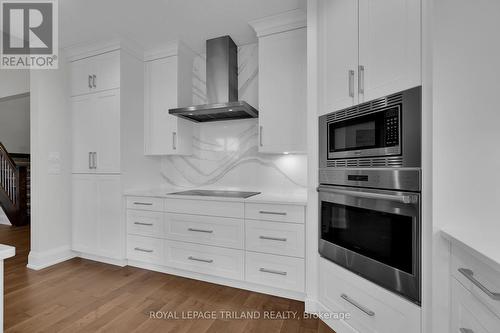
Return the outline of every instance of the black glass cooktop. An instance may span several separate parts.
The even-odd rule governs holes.
[[[170,195],[176,195],[199,196],[206,196],[217,197],[238,198],[248,198],[255,195],[262,193],[260,192],[252,192],[236,191],[214,190],[188,190],[186,191],[167,193]]]

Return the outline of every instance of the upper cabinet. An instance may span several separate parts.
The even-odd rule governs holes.
[[[307,100],[307,65],[306,14],[300,10],[295,10],[285,13],[251,22],[251,26],[255,29],[258,38],[259,58],[259,152],[266,153],[302,153],[307,151],[306,126]]]
[[[115,50],[98,55],[72,61],[70,67],[70,82],[71,96],[74,96],[102,91],[106,90],[115,89],[120,87],[120,50]]]
[[[145,58],[145,118],[145,155],[192,155],[192,147],[193,123],[189,121],[169,114],[169,109],[192,105],[192,86],[193,82],[192,78],[194,54],[180,43],[175,43],[168,50],[147,54]]]
[[[320,112],[324,114],[410,88],[421,84],[421,0],[390,0],[386,1],[366,0],[319,0],[319,64],[321,107]]]

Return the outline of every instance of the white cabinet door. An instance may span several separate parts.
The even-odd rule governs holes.
[[[265,153],[306,152],[306,113],[307,105],[306,101],[307,87],[306,83],[307,79],[306,75],[307,57],[306,28],[293,30],[279,33],[259,38],[259,135],[259,151]]]
[[[83,96],[73,97],[71,101],[72,123],[72,134],[73,138],[72,143],[72,169],[73,173],[93,173],[96,171],[93,167],[93,154],[96,150],[97,142],[95,135],[95,125],[97,122],[97,114],[95,106],[95,101],[92,95],[85,95]]]
[[[120,86],[120,50],[110,52],[70,62],[70,86],[71,96],[75,96],[90,93],[119,88]]]
[[[125,225],[122,219],[122,201],[120,176],[108,176],[98,175],[97,178],[98,217],[99,228],[98,241],[98,246],[100,255],[111,258],[119,259],[123,259],[125,255],[125,249],[124,245],[125,235]]]
[[[92,71],[90,67],[90,62],[86,59],[80,60],[71,62],[69,67],[70,77],[70,86],[71,96],[75,96],[89,93],[93,90],[92,83]]]
[[[98,234],[99,226],[98,217],[99,213],[97,208],[98,200],[96,196],[97,192],[97,183],[94,175],[73,175],[72,184],[72,249],[79,252],[94,253],[98,250]]]
[[[168,109],[178,107],[178,56],[173,56],[165,58],[159,59],[147,62],[145,66],[145,155],[188,155],[192,154],[192,123],[186,120],[173,116],[168,113]]]
[[[321,0],[319,14],[319,39],[318,43],[319,47],[320,107],[320,114],[328,113],[354,105],[358,103],[357,86],[358,46],[358,1],[354,0]]]
[[[72,186],[72,232],[73,236],[72,247],[75,251],[116,259],[124,259],[124,242],[125,238],[124,225],[121,218],[122,212],[122,202],[120,176],[96,175],[73,175]]]
[[[120,173],[120,90],[112,90],[95,94],[95,100],[94,107],[97,114],[97,119],[89,131],[94,135],[97,144],[95,150],[95,168],[96,173]]]
[[[359,0],[359,40],[360,90],[359,94],[360,102],[368,101],[416,86],[421,84],[421,0],[388,0],[384,1],[372,0]]]

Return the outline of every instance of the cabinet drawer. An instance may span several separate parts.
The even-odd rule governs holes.
[[[319,292],[320,301],[332,312],[347,312],[351,314],[351,318],[345,322],[360,332],[383,333],[421,333],[420,326],[421,314],[420,307],[336,265],[321,258],[319,270],[320,285]]]
[[[201,215],[229,217],[236,218],[244,218],[244,204],[240,202],[206,200],[198,200],[182,199],[168,198],[166,201],[166,211],[172,213],[177,213]]]
[[[270,286],[279,288],[292,290],[300,292],[304,291],[305,272],[304,261],[303,259],[279,256],[275,255],[256,253],[250,252],[246,252],[246,281]]]
[[[234,248],[239,249],[243,249],[244,239],[244,220],[240,219],[184,214],[167,213],[165,216],[165,237],[172,240],[186,241],[203,244]]]
[[[131,234],[161,238],[163,237],[163,217],[164,213],[151,211],[132,210],[128,209],[127,212],[127,217],[128,233]]]
[[[246,249],[251,251],[275,254],[298,257],[304,258],[304,225],[278,222],[262,221],[246,220]]]
[[[493,313],[500,317],[500,299],[493,299],[492,297],[488,296],[486,292],[480,289],[479,284],[493,293],[500,294],[500,272],[485,264],[468,253],[455,246],[452,247],[451,270],[451,274],[482,303],[486,305]],[[472,279],[476,280],[477,285],[471,281]]]
[[[131,260],[135,260],[155,264],[162,265],[164,262],[163,258],[164,253],[163,249],[163,245],[164,240],[160,239],[153,238],[133,235],[128,235],[127,240],[127,258]]]
[[[244,264],[244,251],[238,250],[188,243],[167,240],[165,243],[165,251],[166,265],[186,270],[222,277],[239,280],[243,280]]]
[[[164,199],[159,198],[145,197],[127,197],[127,208],[130,209],[142,210],[155,211],[159,211],[159,212],[163,211],[164,207]]]
[[[452,278],[452,290],[452,300],[451,304],[452,308],[451,332],[476,333],[489,333],[500,332],[500,319],[497,317],[482,304],[478,301],[476,297],[472,294],[459,282],[454,278]]]
[[[245,203],[245,218],[249,219],[275,221],[295,223],[304,223],[305,215],[304,206],[292,205],[270,204],[250,203]]]

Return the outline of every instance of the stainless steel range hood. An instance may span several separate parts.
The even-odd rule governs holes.
[[[237,46],[229,36],[223,36],[206,41],[206,57],[207,61],[206,65],[207,97],[209,104],[170,109],[168,113],[196,122],[202,122],[254,118],[258,118],[258,111],[247,102],[238,100],[238,79]]]

